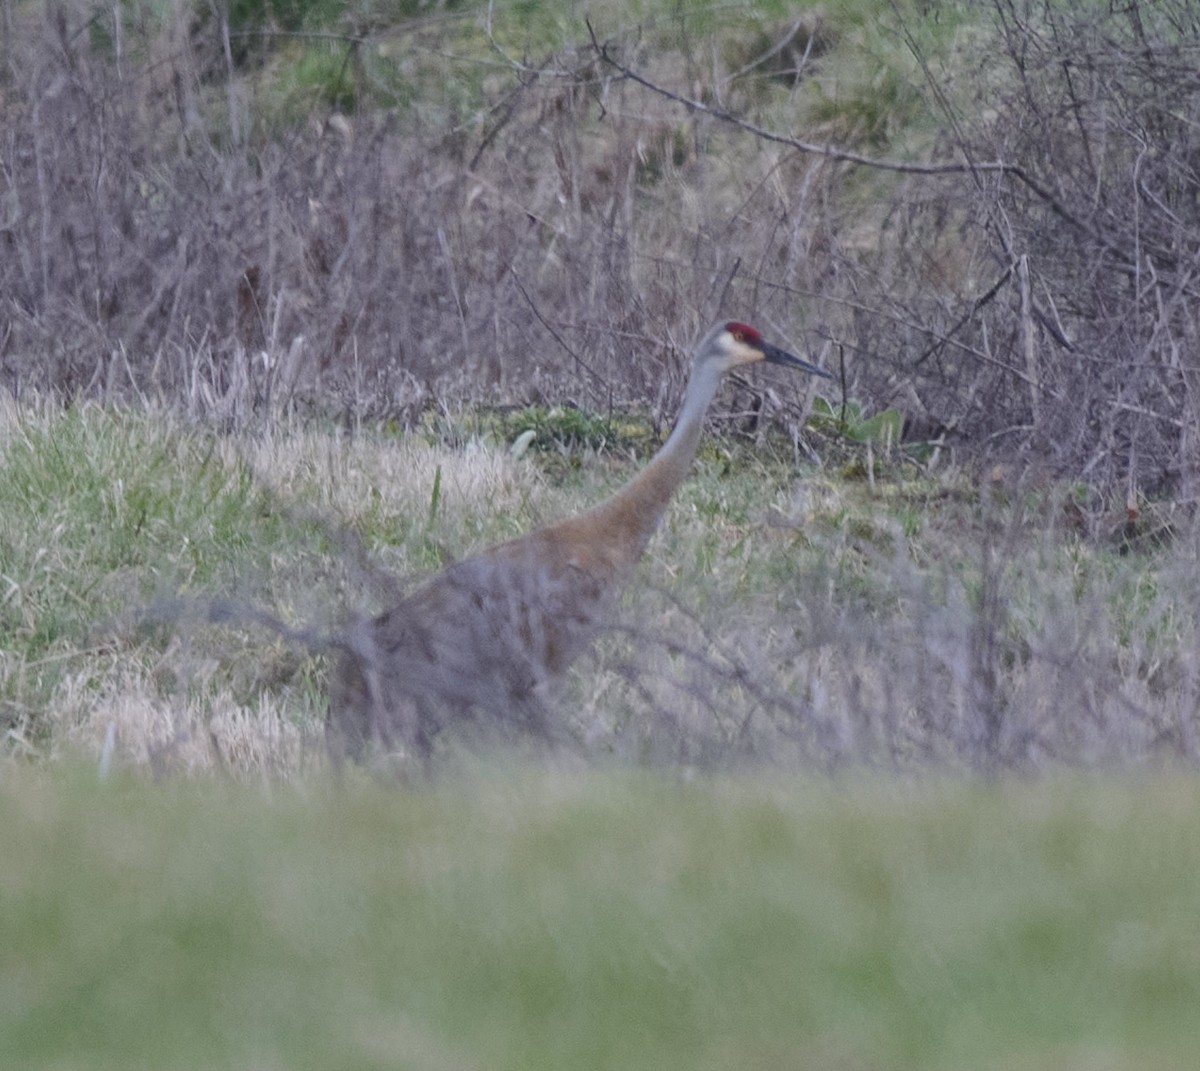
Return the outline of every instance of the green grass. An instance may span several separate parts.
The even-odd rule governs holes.
[[[358,578],[339,534],[352,531],[374,557],[399,575],[423,575],[476,547],[535,526],[536,471],[475,446],[451,453],[416,440],[368,433],[349,443],[332,433],[279,429],[274,436],[222,437],[161,414],[36,404],[0,407],[0,559],[4,586],[0,600],[0,730],[8,747],[50,755],[70,741],[91,751],[115,723],[123,746],[145,755],[147,734],[162,742],[185,735],[202,740],[216,710],[234,719],[240,740],[247,711],[264,709],[304,727],[323,711],[323,680],[263,631],[203,629],[186,617],[148,633],[133,628],[137,614],[159,600],[233,599],[242,608],[261,608],[302,626],[331,629],[348,613],[376,610],[383,595]]]
[[[1082,708],[1029,652],[1065,652],[1109,673],[1096,687],[1144,705],[1155,726],[1186,741],[1196,569],[1188,544],[1124,556],[1044,530],[1054,507],[1013,493],[1026,515],[974,490],[960,473],[923,473],[881,456],[873,481],[800,471],[786,457],[712,440],[676,500],[627,605],[630,619],[704,651],[739,649],[756,676],[711,681],[714,709],[687,707],[694,663],[638,650],[646,698],[604,653],[570,684],[568,713],[629,730],[667,703],[678,716],[741,720],[743,678],[796,694],[855,741],[845,776],[826,780],[776,754],[757,773],[691,778],[681,763],[640,771],[619,757],[582,768],[451,761],[431,784],[330,783],[320,751],[321,676],[285,660],[260,636],[95,635],[93,623],[169,579],[190,593],[233,592],[303,619],[338,599],[368,609],[331,535],[288,514],[292,501],[353,529],[391,569],[419,571],[592,502],[625,477],[633,463],[587,448],[564,485],[530,453],[367,431],[353,439],[302,427],[233,438],[121,411],[12,407],[0,425],[0,522],[10,589],[4,638],[9,740],[0,775],[0,1066],[35,1068],[843,1068],[885,1071],[991,1068],[1186,1069],[1199,1039],[1200,780],[1141,761],[1141,772],[979,780],[947,777],[885,738],[887,703],[911,706],[955,732],[954,677],[929,671],[930,657],[961,658],[977,621],[980,532],[991,526],[1001,547],[1005,607],[996,624],[1012,718],[1046,708],[1077,749],[1047,764],[1079,763],[1146,725],[1104,693]],[[95,760],[113,732],[112,774],[98,783]],[[864,774],[882,754],[911,776]],[[678,598],[695,623],[651,590],[658,584]]]
[[[711,761],[746,726],[784,729],[784,741],[764,736],[750,750],[788,765],[793,759],[907,763],[923,756],[978,763],[980,695],[997,696],[1013,749],[1004,762],[1084,763],[1195,753],[1195,545],[1186,538],[1136,554],[1084,542],[1058,526],[1054,493],[983,494],[955,469],[926,473],[895,450],[864,461],[866,447],[848,439],[823,443],[821,453],[844,456],[837,473],[797,467],[789,445],[713,438],[707,440],[624,602],[618,630],[577,666],[558,705],[599,752],[700,761],[689,740]],[[379,611],[411,584],[453,560],[592,505],[628,478],[654,444],[633,445],[616,421],[616,448],[589,442],[515,456],[509,444],[528,428],[468,423],[407,436],[366,429],[351,439],[321,428],[278,428],[270,435],[222,436],[151,413],[29,406],[0,413],[0,527],[5,589],[0,604],[0,721],[7,751],[46,757],[76,751],[95,758],[113,740],[117,764],[188,773],[222,767],[242,776],[293,777],[317,763],[325,698],[324,665],[260,629],[206,627],[193,611],[149,631],[132,627],[139,611],[155,598],[226,599],[329,634],[350,616]],[[360,568],[355,542],[400,583],[388,586]],[[988,540],[998,562],[983,582]],[[536,433],[563,437],[555,423]]]
[[[0,948],[0,1064],[24,1068],[556,1068],[921,1068],[1187,1068],[1200,1041],[1200,941],[1194,919],[1200,896],[1200,784],[1188,776],[1098,777],[1011,783],[724,780],[681,783],[668,776],[477,770],[425,790],[317,783],[271,793],[225,784],[96,783],[85,771],[30,772],[7,767],[0,783]]]
[[[44,703],[95,642],[94,630],[106,620],[161,595],[190,590],[214,594],[235,587],[238,575],[265,570],[269,549],[283,539],[278,520],[246,468],[220,453],[217,441],[146,415],[78,407],[61,411],[36,406],[0,412],[0,548],[6,591],[0,610],[0,646],[6,655],[0,668],[0,712],[7,704],[12,719]]]
[[[905,27],[919,47],[950,57],[958,28],[978,18],[965,4],[938,5],[935,16],[918,3],[845,0],[821,5],[816,17],[830,52],[813,58],[798,92],[757,64],[798,17],[796,7],[781,0],[745,0],[736,4],[679,4],[671,0],[602,0],[566,5],[536,0],[493,6],[478,0],[427,4],[388,0],[347,6],[319,1],[264,6],[259,0],[242,0],[230,9],[236,62],[256,103],[248,120],[273,133],[304,123],[314,110],[354,111],[389,108],[453,127],[487,124],[491,112],[517,87],[520,67],[568,68],[590,42],[589,22],[601,41],[613,43],[625,54],[636,54],[650,77],[675,90],[669,70],[682,62],[704,83],[704,92],[736,93],[735,112],[750,106],[788,132],[795,124],[880,150],[931,124],[932,110],[920,71],[899,28]],[[125,37],[161,27],[143,17],[126,19]],[[93,32],[98,47],[111,51],[113,31],[103,18]],[[580,66],[578,82],[587,82],[595,73]],[[710,70],[713,56],[721,57],[724,71]]]

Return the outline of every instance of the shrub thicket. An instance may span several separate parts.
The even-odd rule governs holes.
[[[1006,169],[977,176],[965,185],[964,210],[952,224],[973,235],[987,255],[969,290],[950,284],[934,300],[903,290],[898,303],[921,327],[905,345],[900,363],[926,384],[931,406],[955,421],[968,440],[1009,453],[1022,449],[1051,469],[1106,487],[1121,487],[1133,506],[1141,493],[1173,493],[1194,501],[1197,475],[1197,360],[1200,253],[1200,72],[1194,62],[1200,27],[1195,5],[1183,2],[1075,5],[1041,0],[992,0],[993,30],[979,48],[983,56],[970,98],[945,106],[953,148],[968,159],[1002,161]]]
[[[949,430],[959,443],[990,455],[1021,456],[1104,487],[1195,494],[1196,290],[1200,219],[1196,164],[1197,18],[1188,2],[1068,5],[1049,0],[995,0],[889,16],[875,38],[903,48],[908,67],[863,45],[863,19],[772,21],[750,6],[727,18],[684,14],[603,40],[570,25],[540,62],[516,57],[485,12],[380,10],[352,25],[319,6],[254,7],[93,10],[61,2],[40,13],[9,5],[0,110],[7,135],[0,181],[5,255],[0,261],[0,350],[5,384],[94,393],[149,391],[232,416],[297,397],[361,411],[403,409],[439,397],[571,398],[595,409],[634,399],[668,410],[681,384],[679,355],[706,321],[728,310],[759,319],[796,343],[836,342],[855,394],[877,407],[898,403],[918,434]],[[725,121],[732,117],[808,141],[923,158],[908,176],[772,141]],[[844,65],[853,48],[886,68],[864,84],[833,80],[825,57]],[[432,40],[450,41],[469,63],[431,68]],[[530,19],[508,36],[536,48],[550,35]],[[713,109],[703,113],[652,89],[655,85]],[[992,165],[937,174],[919,165]],[[957,37],[927,33],[943,19],[958,27]]]

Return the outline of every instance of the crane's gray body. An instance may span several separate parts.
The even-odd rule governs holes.
[[[753,328],[734,323],[716,325],[698,346],[683,407],[671,436],[646,467],[610,499],[582,515],[553,524],[449,566],[389,610],[349,628],[331,687],[327,737],[332,755],[361,760],[374,751],[428,758],[433,738],[447,721],[485,721],[552,740],[564,735],[550,717],[545,701],[545,687],[586,650],[611,614],[694,457],[707,410],[725,372],[736,365],[765,359],[825,375],[821,370],[762,342]]]

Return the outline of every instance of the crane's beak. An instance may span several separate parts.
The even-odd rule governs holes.
[[[831,373],[788,352],[764,342],[761,347],[765,361],[775,364],[798,368],[811,374],[826,378],[833,378]]]

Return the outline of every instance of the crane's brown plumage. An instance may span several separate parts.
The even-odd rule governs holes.
[[[326,738],[335,757],[363,758],[374,748],[386,753],[401,750],[427,760],[434,736],[446,720],[485,716],[493,726],[510,726],[553,740],[558,734],[543,700],[544,684],[560,674],[585,650],[612,611],[693,460],[707,409],[725,372],[738,365],[764,360],[827,376],[823,370],[764,342],[756,328],[733,321],[715,325],[698,345],[684,403],[671,436],[647,466],[613,497],[584,514],[555,523],[450,566],[389,610],[348,630],[331,689]]]

